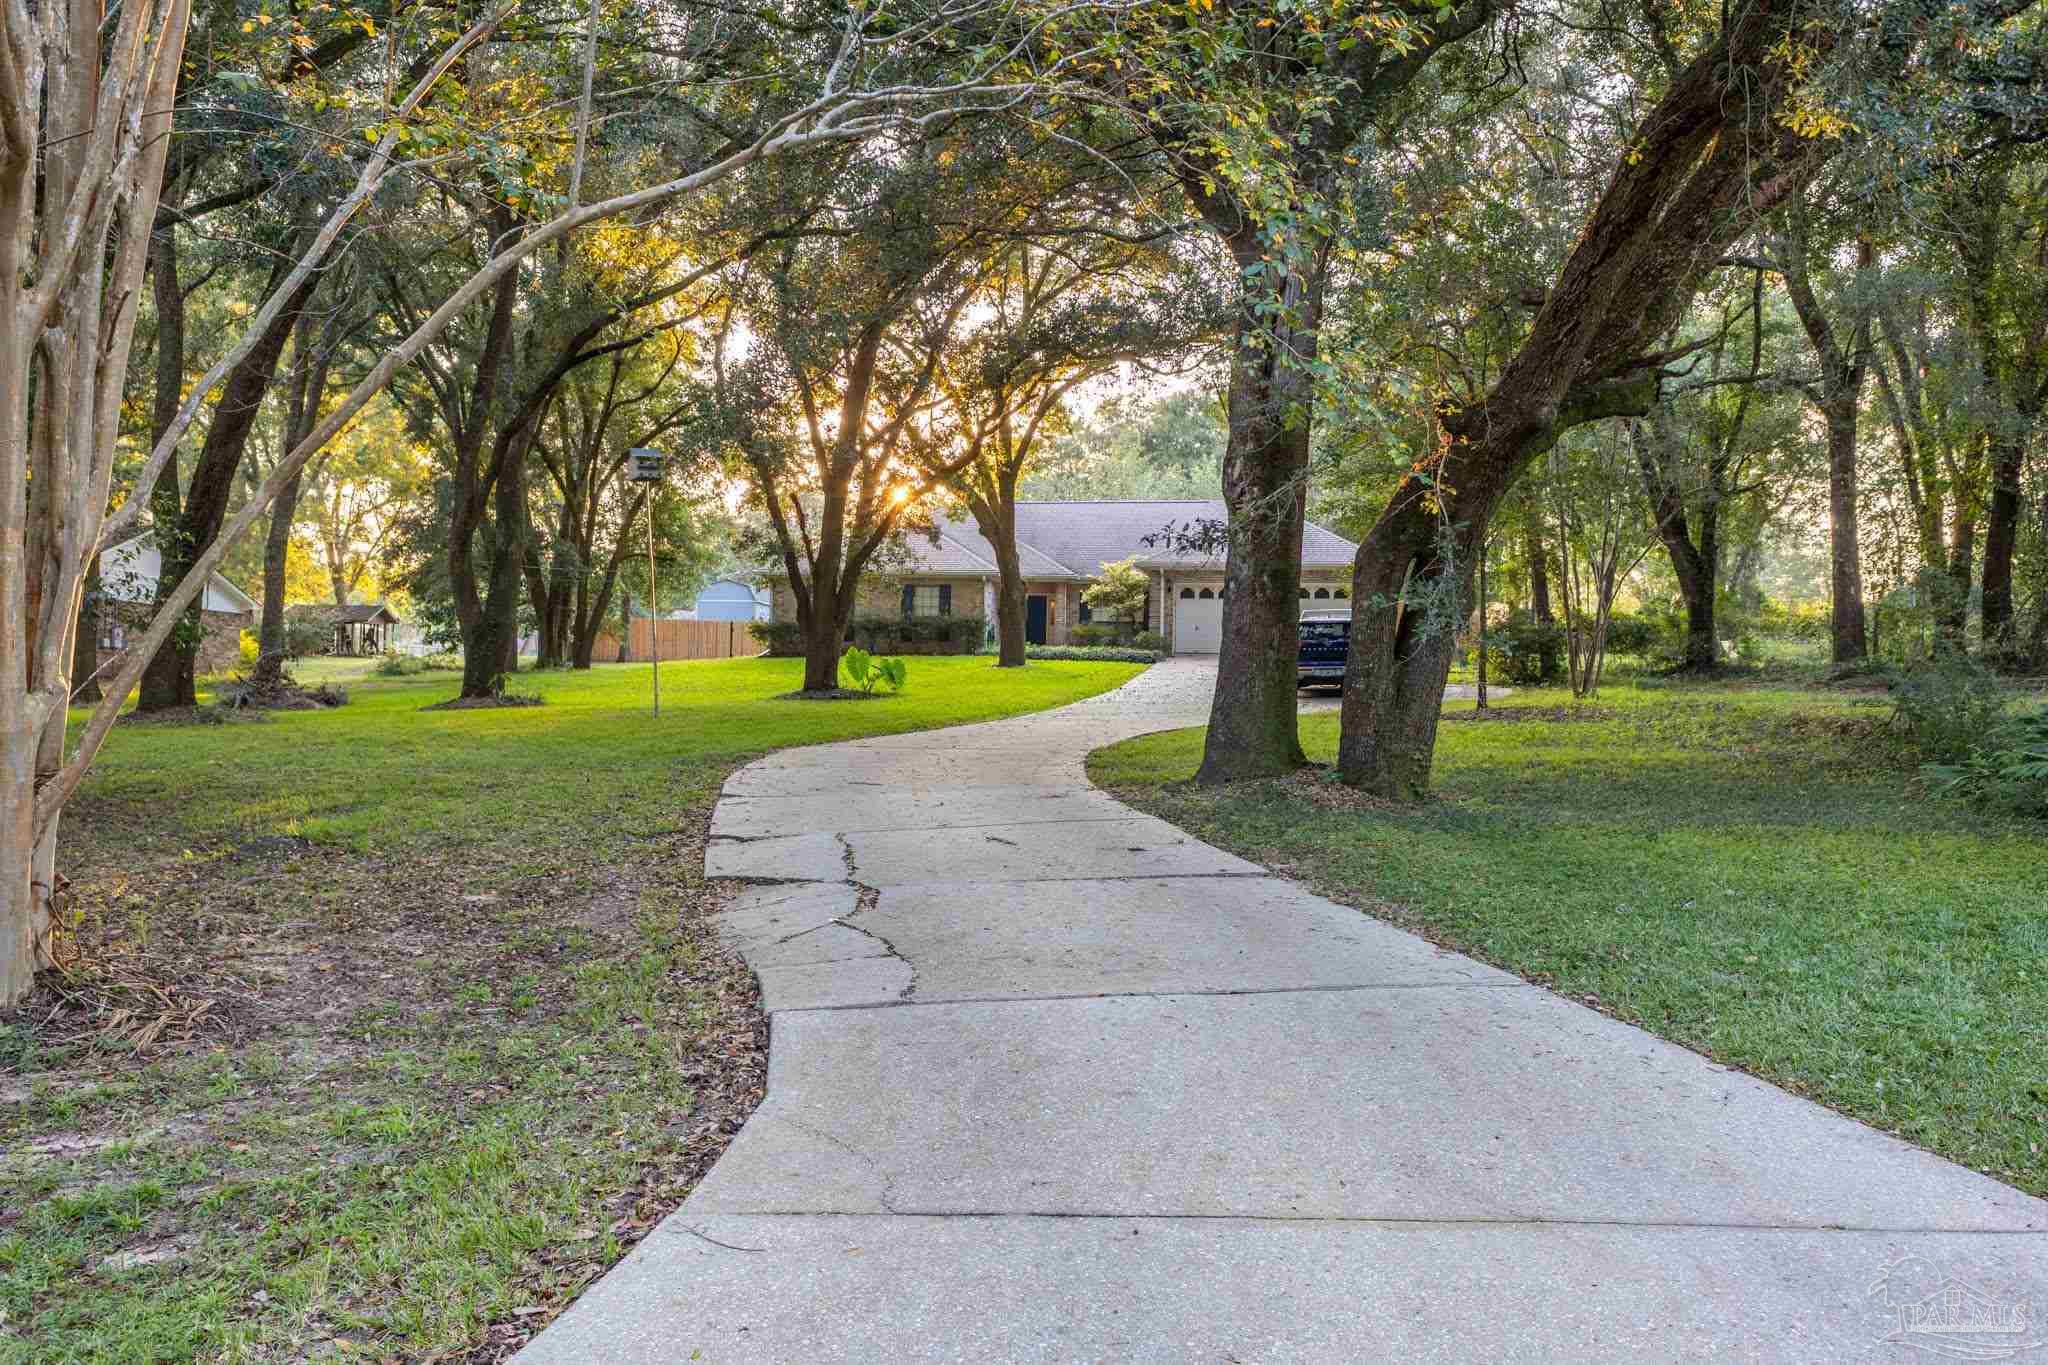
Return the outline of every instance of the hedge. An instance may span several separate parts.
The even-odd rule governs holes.
[[[874,654],[971,654],[981,649],[986,633],[984,618],[978,615],[903,618],[880,615],[856,616],[851,624],[851,643]],[[800,657],[804,652],[804,640],[798,623],[791,621],[751,622],[751,631],[771,657]]]

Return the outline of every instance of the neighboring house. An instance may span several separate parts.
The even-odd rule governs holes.
[[[737,578],[727,577],[714,580],[703,588],[697,596],[692,608],[694,620],[746,621],[771,619],[772,600],[769,588]]]
[[[394,631],[404,623],[382,602],[375,604],[309,604],[286,607],[286,618],[293,623],[310,623],[326,627],[330,635],[323,653],[339,656],[365,656],[383,653],[395,647]]]
[[[148,534],[127,540],[106,550],[101,557],[100,574],[98,662],[103,667],[130,644],[131,636],[138,637],[154,613],[161,567],[161,554]],[[211,576],[200,601],[203,629],[196,665],[199,674],[223,672],[240,661],[240,632],[255,627],[257,603],[217,572]]]
[[[1079,595],[1107,564],[1133,557],[1152,582],[1144,618],[1133,626],[1162,633],[1176,654],[1215,654],[1220,648],[1223,596],[1223,559],[1146,544],[1167,528],[1226,518],[1221,501],[1103,501],[1095,502],[1019,502],[1016,506],[1018,549],[1027,594],[1026,637],[1031,643],[1067,644],[1074,625],[1090,622],[1092,614]],[[994,551],[967,519],[935,518],[936,542],[917,531],[907,537],[908,562],[863,585],[859,609],[865,613],[925,616],[980,614],[993,624],[998,576]],[[1347,600],[1355,544],[1312,522],[1305,526],[1302,563],[1304,605]],[[796,620],[793,598],[784,579],[772,581],[773,619]]]

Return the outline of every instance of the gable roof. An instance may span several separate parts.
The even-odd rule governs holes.
[[[1222,556],[1177,552],[1169,544],[1148,545],[1146,539],[1228,518],[1222,500],[1123,500],[1119,501],[1021,501],[1016,504],[1018,551],[1026,578],[1088,580],[1098,577],[1105,564],[1133,557],[1145,568],[1221,568]],[[996,571],[995,551],[968,520],[940,515],[934,516],[937,543],[915,532],[908,538],[909,574],[993,575]],[[1348,567],[1359,547],[1324,527],[1310,521],[1304,526],[1303,569]]]
[[[915,566],[911,572],[938,574],[994,575],[999,572],[996,551],[969,519],[956,520],[941,515],[934,518],[937,542],[913,531],[907,541]],[[1022,570],[1026,578],[1064,580],[1078,577],[1072,569],[1030,544],[1021,526],[1023,503],[1018,504],[1020,521],[1018,551]]]
[[[373,604],[305,604],[286,607],[286,614],[289,619],[308,620],[333,624],[403,624],[383,602]]]
[[[161,555],[151,535],[144,533],[110,547],[101,555],[101,592],[106,600],[135,603],[156,601],[158,579],[161,574]],[[257,603],[230,580],[216,571],[210,576],[201,600],[202,609],[232,613],[257,611]]]

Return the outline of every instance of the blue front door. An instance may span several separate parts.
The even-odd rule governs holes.
[[[1026,635],[1028,643],[1044,645],[1047,641],[1047,632],[1049,609],[1049,598],[1044,595],[1029,595],[1027,599]]]

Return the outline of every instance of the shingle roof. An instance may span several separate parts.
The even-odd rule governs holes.
[[[306,604],[286,607],[287,618],[337,624],[374,623],[401,624],[399,619],[382,602],[375,604],[352,604],[341,606],[330,604]]]
[[[941,515],[933,518],[940,535],[937,548],[924,536],[913,532],[908,539],[917,572],[934,573],[995,574],[997,570],[996,550],[979,532],[971,519],[954,520]],[[1069,568],[1032,545],[1022,533],[1021,516],[1025,504],[1020,503],[1019,559],[1023,574],[1030,579],[1068,580],[1078,576]]]
[[[1225,520],[1227,513],[1221,500],[1133,500],[1127,501],[1017,502],[1017,535],[1024,574],[1030,578],[1096,578],[1104,564],[1134,557],[1145,567],[1186,568],[1221,567],[1221,556],[1175,552],[1168,544],[1146,544],[1148,538]],[[908,540],[913,573],[994,574],[995,553],[970,522],[936,515],[939,545],[915,533]],[[1309,521],[1304,530],[1303,568],[1343,568],[1351,563],[1358,546],[1326,528]]]

